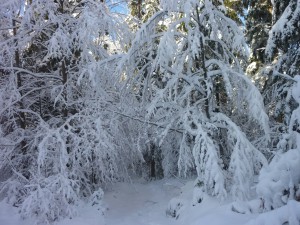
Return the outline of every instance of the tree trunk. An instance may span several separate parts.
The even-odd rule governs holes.
[[[16,37],[15,40],[15,47],[16,47],[14,56],[15,66],[16,68],[20,68],[21,63],[20,60],[20,55],[18,47],[18,42]],[[21,111],[18,116],[19,118],[19,123],[20,127],[24,130],[26,129],[26,117],[25,113]],[[21,74],[20,71],[17,75],[17,88],[20,90],[22,86],[22,81]],[[17,35],[16,20],[13,19],[12,21],[13,29],[13,34],[15,38]],[[24,105],[22,99],[23,94],[22,91],[19,91],[21,98],[21,99],[19,102],[19,106],[20,110],[22,110],[24,109]],[[22,140],[21,145],[22,151],[24,155],[26,152],[26,144],[25,140]]]
[[[210,96],[209,95],[208,87],[207,83],[209,82],[207,73],[207,69],[205,65],[205,54],[204,41],[201,35],[200,38],[200,58],[196,57],[198,66],[197,64],[198,69],[200,69],[200,67],[203,71],[204,83],[205,95],[206,93],[205,100],[205,113],[208,119],[210,119],[209,100]],[[199,20],[200,16],[198,10],[196,10],[197,14],[197,21],[200,33],[203,33],[202,29],[202,25],[201,25]]]
[[[68,114],[67,97],[67,80],[68,78],[66,69],[65,60],[62,60],[61,70],[62,82],[64,86],[63,96],[65,103],[65,105],[63,109],[62,108],[62,113],[64,118],[67,118]]]

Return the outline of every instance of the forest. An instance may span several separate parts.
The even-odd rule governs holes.
[[[252,224],[300,224],[300,0],[70,0],[0,0],[0,200],[17,209],[22,218],[34,218],[35,224],[52,224],[77,215],[79,204],[99,205],[109,188],[136,179],[142,179],[149,183],[170,178],[193,180],[194,197],[199,205],[208,196],[221,202],[229,199],[233,202],[242,202],[247,205],[254,198],[259,203],[249,211],[260,213],[282,212],[278,218],[271,223],[265,220]],[[232,209],[238,213],[244,212],[236,205]],[[284,209],[292,204],[295,211]]]

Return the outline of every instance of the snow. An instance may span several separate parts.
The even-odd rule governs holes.
[[[299,103],[300,103],[300,75],[296,75],[294,78],[295,83],[296,82],[293,87],[292,90],[292,95],[295,100]]]
[[[9,205],[4,202],[6,201],[1,201],[0,206],[0,225],[32,225],[33,223],[33,222],[27,219],[28,220],[21,220],[20,216],[19,216],[17,208],[12,207]]]
[[[147,184],[142,182],[127,184],[122,183],[115,187],[113,191],[107,193],[104,198],[107,209],[105,217],[106,217],[106,225],[135,225],[133,224],[142,225],[163,225],[174,224],[174,219],[166,216],[166,210],[169,201],[180,193],[180,188],[183,184],[174,180],[163,180],[159,181],[155,181]]]
[[[292,199],[298,194],[292,194],[295,190],[295,186],[300,183],[300,153],[299,149],[292,149],[278,156],[275,156],[268,167],[262,169],[259,178],[259,182],[257,186],[257,191],[258,195],[264,198],[264,204],[265,208],[270,209],[271,207],[276,208],[287,204],[288,199]]]
[[[76,217],[72,219],[67,219],[54,223],[56,225],[172,225],[198,225],[202,224],[219,225],[261,225],[270,224],[270,218],[273,218],[272,224],[276,224],[279,221],[289,220],[295,224],[300,220],[300,214],[296,212],[300,210],[300,203],[295,201],[289,201],[287,205],[274,211],[261,214],[251,213],[245,209],[247,204],[245,203],[233,203],[228,200],[221,202],[215,198],[210,197],[204,194],[201,204],[196,202],[194,194],[199,194],[195,188],[195,184],[194,180],[181,180],[175,179],[166,179],[148,182],[138,180],[131,183],[118,183],[105,192],[104,198],[101,207],[89,206],[82,207]],[[33,225],[34,221],[29,219],[23,220],[19,217],[18,209],[8,205],[3,200],[0,204],[0,225]],[[167,209],[178,205],[179,202],[181,207],[177,208],[176,217],[167,214]],[[248,204],[253,206],[257,201]],[[239,213],[232,208],[238,209]],[[280,218],[277,222],[276,218]]]
[[[280,208],[260,215],[256,218],[252,220],[248,223],[245,225],[265,225],[269,224],[276,225],[286,224],[287,221],[289,225],[299,225],[300,219],[300,213],[299,215],[300,209],[300,203],[293,200],[291,200],[284,206]]]

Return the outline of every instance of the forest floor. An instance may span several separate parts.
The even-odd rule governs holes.
[[[232,211],[232,203],[229,201],[220,203],[217,199],[213,198],[207,197],[199,204],[192,204],[194,182],[192,181],[173,179],[165,179],[149,182],[135,181],[131,183],[119,183],[115,185],[111,189],[106,191],[104,197],[102,206],[103,210],[99,210],[94,207],[83,207],[76,218],[71,219],[66,219],[55,224],[58,225],[172,225],[202,225],[206,224],[213,225],[243,225],[256,218],[258,214],[245,214],[237,213]],[[17,209],[7,205],[3,200],[0,204],[0,225],[34,225],[33,221],[29,219],[25,220],[21,220],[17,213]],[[169,216],[166,213],[170,200],[172,208],[176,208],[179,202],[181,206],[177,213],[178,217],[176,218]]]
[[[120,184],[115,187],[114,191],[106,193],[104,200],[107,208],[105,215],[105,220],[107,225],[193,225],[203,224],[216,225],[241,225],[246,223],[253,218],[255,218],[255,215],[249,214],[244,214],[236,213],[231,210],[232,204],[225,203],[221,203],[216,199],[207,197],[201,204],[192,205],[194,181],[183,181],[175,179],[166,179],[164,180],[153,181],[149,183],[135,182],[131,184]],[[177,202],[181,204],[181,208],[176,212],[179,216],[176,218],[169,216],[166,212],[170,205],[175,210]]]

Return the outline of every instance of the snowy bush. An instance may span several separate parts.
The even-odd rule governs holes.
[[[179,216],[180,209],[182,208],[183,204],[181,200],[176,198],[172,198],[174,199],[171,199],[169,203],[166,211],[166,215],[172,217],[176,218],[176,220]]]
[[[268,167],[262,169],[259,178],[259,182],[257,186],[257,191],[258,195],[262,198],[263,203],[263,207],[268,210],[280,207],[287,204],[288,200],[297,199],[295,200],[300,200],[300,136],[299,132],[300,124],[300,76],[298,75],[293,79],[294,83],[291,90],[292,95],[294,99],[298,104],[298,108],[295,109],[292,113],[289,126],[288,134],[285,139],[278,143],[278,147],[281,147],[283,141],[287,147],[295,147],[295,149],[290,149],[286,152],[284,152],[285,148],[277,153],[274,157]]]
[[[194,206],[203,202],[207,197],[207,193],[205,191],[204,186],[204,182],[198,179],[194,182],[196,183],[194,188],[193,191],[192,205]]]
[[[299,225],[300,223],[300,203],[293,200],[287,201],[287,205],[269,212],[264,213],[260,214],[257,218],[250,221],[250,222],[246,223],[246,225],[271,225],[269,224],[276,225],[286,225],[284,224],[293,225]]]
[[[20,209],[21,215],[25,218],[36,218],[37,223],[47,223],[59,220],[62,218],[68,217],[71,218],[76,215],[76,208],[75,208],[78,203],[79,186],[76,182],[60,175],[60,176],[49,177],[48,179],[42,179],[39,183],[32,187],[28,187],[27,191],[28,195],[24,200],[22,204]]]
[[[95,191],[90,197],[89,202],[90,205],[95,207],[98,209],[96,210],[102,211],[103,214],[103,207],[102,202],[104,194],[103,190],[100,187],[100,189]]]
[[[295,199],[300,200],[300,149],[292,149],[287,152],[280,155],[274,157],[268,167],[262,169],[259,178],[259,182],[257,186],[257,191],[258,195],[262,198],[263,203],[263,207],[268,210],[280,207],[287,204],[288,200]]]

